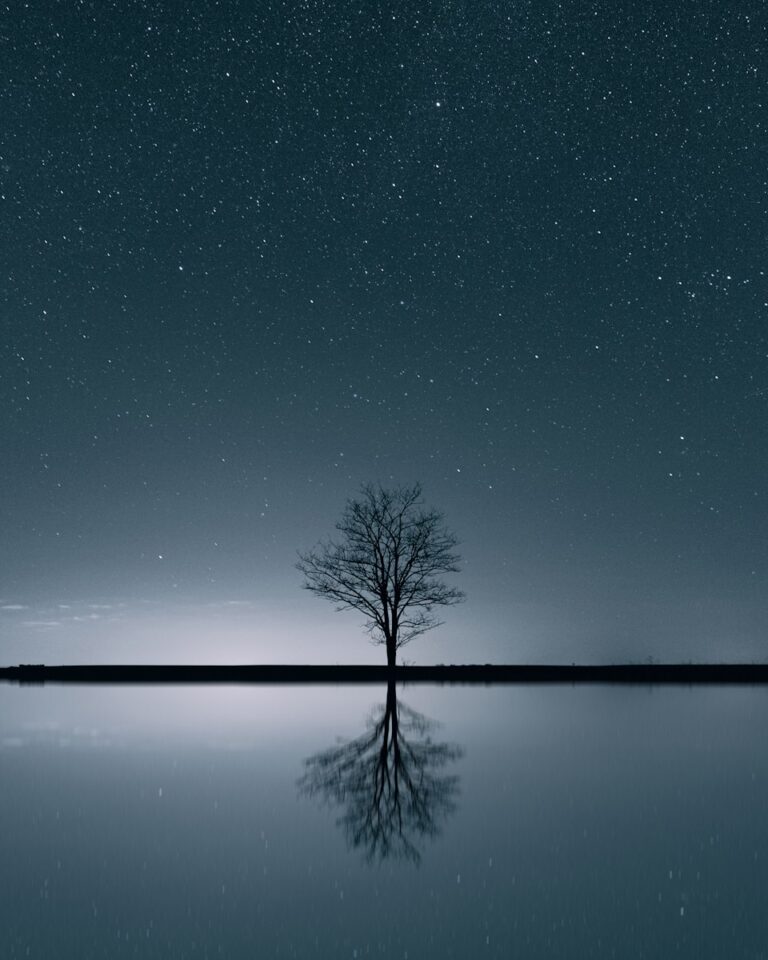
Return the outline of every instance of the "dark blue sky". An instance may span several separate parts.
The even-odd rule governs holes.
[[[154,602],[177,612],[238,599],[275,631],[357,631],[357,624],[300,591],[294,555],[331,529],[346,499],[365,481],[421,484],[463,541],[465,605],[437,635],[407,650],[414,659],[576,659],[686,656],[765,658],[768,620],[765,492],[768,286],[766,282],[766,13],[757,3],[273,3],[44,2],[3,11],[0,146],[2,337],[0,503],[0,599],[14,647],[50,642],[61,604]],[[330,639],[315,658],[339,658]],[[360,639],[360,660],[378,657]]]

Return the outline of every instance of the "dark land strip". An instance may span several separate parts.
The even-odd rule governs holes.
[[[53,666],[29,664],[0,668],[0,681],[30,684],[53,683],[182,684],[232,683],[251,684],[288,683],[305,684],[386,683],[393,680],[404,683],[509,684],[569,684],[592,683],[629,684],[768,684],[768,663],[752,664],[668,664],[644,663],[609,665],[447,665],[423,666],[307,665],[83,665]]]

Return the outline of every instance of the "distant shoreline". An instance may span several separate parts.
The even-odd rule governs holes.
[[[0,681],[21,684],[69,683],[86,684],[347,684],[398,682],[403,683],[464,684],[670,684],[690,685],[713,684],[768,684],[768,663],[754,664],[725,663],[721,664],[644,664],[587,665],[447,665],[421,666],[309,665],[86,665],[51,666],[41,664],[25,664],[0,668]]]

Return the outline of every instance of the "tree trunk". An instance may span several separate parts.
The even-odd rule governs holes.
[[[396,653],[397,649],[395,639],[389,636],[386,641],[387,663],[388,667],[394,667],[396,664]]]

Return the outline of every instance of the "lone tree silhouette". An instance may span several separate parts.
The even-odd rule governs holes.
[[[300,553],[297,567],[305,576],[304,588],[335,603],[338,610],[355,609],[366,617],[366,627],[375,643],[385,645],[388,666],[395,667],[397,650],[416,637],[442,623],[433,613],[434,608],[456,604],[465,597],[461,591],[439,580],[441,574],[458,572],[457,538],[444,527],[443,513],[423,507],[421,485],[391,489],[365,483],[359,499],[348,500],[342,518],[336,525],[341,539],[322,542],[309,553]]]

